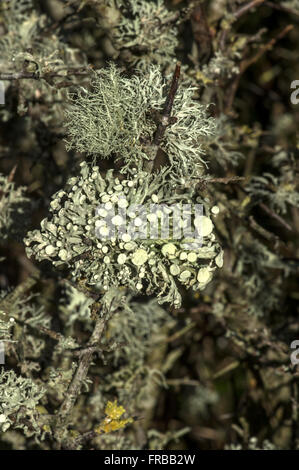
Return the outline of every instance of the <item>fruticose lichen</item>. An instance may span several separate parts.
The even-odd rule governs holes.
[[[122,52],[122,57],[133,64],[145,69],[151,64],[156,63],[164,67],[175,60],[175,49],[178,45],[177,34],[178,32],[174,22],[177,16],[167,9],[163,0],[152,1],[140,0],[104,0],[109,9],[104,10],[106,15],[113,18],[113,28],[111,28],[110,35],[113,46],[118,50]]]
[[[28,216],[28,210],[30,206],[30,199],[25,195],[26,187],[16,187],[14,183],[10,181],[8,177],[0,174],[0,243],[9,238],[14,238],[18,239],[22,238],[23,233],[26,220],[26,215]]]
[[[93,77],[91,91],[84,90],[73,96],[73,105],[67,113],[68,147],[93,156],[95,161],[105,158],[113,158],[124,163],[120,172],[125,172],[132,166],[140,167],[143,163],[151,158],[153,136],[157,128],[156,115],[162,112],[165,102],[165,94],[168,90],[158,66],[153,66],[146,72],[140,71],[135,75],[129,78],[123,75],[115,65],[111,64],[108,68],[102,69],[99,74],[95,73]],[[207,107],[194,100],[195,87],[181,83],[174,100],[173,110],[174,122],[168,126],[159,147],[166,154],[170,166],[172,176],[178,178],[188,178],[197,177],[202,174],[207,165],[204,159],[204,140],[215,132],[216,121],[207,115]]]
[[[7,371],[3,369],[0,373],[0,428],[3,433],[11,426],[12,422],[15,428],[23,428],[25,432],[30,433],[32,427],[36,431],[38,428],[36,421],[36,416],[37,414],[36,407],[46,391],[41,387],[36,384],[30,379],[17,376],[13,370]]]

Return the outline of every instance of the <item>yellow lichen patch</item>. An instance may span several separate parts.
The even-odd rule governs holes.
[[[39,414],[48,414],[48,412],[44,406],[40,405],[39,404],[36,408],[36,410],[37,410]]]
[[[241,204],[242,209],[243,208],[247,206],[251,201],[251,200],[250,196],[246,196],[243,200]]]
[[[114,402],[108,402],[106,406],[105,411],[106,416],[100,424],[100,425],[95,428],[95,432],[99,434],[103,433],[107,433],[118,430],[125,427],[129,423],[133,422],[133,418],[120,419],[123,414],[125,413],[125,409],[121,406],[117,405],[116,399]]]

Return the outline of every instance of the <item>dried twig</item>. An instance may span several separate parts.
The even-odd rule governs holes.
[[[246,180],[245,179],[245,177],[233,176],[229,177],[225,177],[213,178],[206,178],[200,177],[202,178],[195,178],[199,180],[199,183],[220,183],[224,184],[235,183]]]
[[[5,80],[10,81],[23,79],[46,80],[46,81],[51,78],[65,78],[68,76],[87,76],[91,72],[92,68],[90,67],[86,68],[80,67],[77,69],[68,69],[66,74],[61,74],[62,70],[55,72],[49,72],[42,75],[35,71],[33,72],[26,72],[26,71],[6,73],[4,72],[0,72],[0,80]]]
[[[180,74],[180,62],[178,62],[176,66],[171,85],[164,107],[160,122],[154,136],[153,145],[159,147],[160,144],[165,133],[167,127],[171,124],[171,120],[170,116],[173,105],[174,100],[178,87],[178,82]]]
[[[10,172],[8,178],[8,182],[12,183],[11,182],[13,181],[17,167],[17,165],[14,165],[14,166]]]
[[[82,356],[81,361],[70,385],[65,399],[60,408],[59,413],[60,418],[65,419],[68,415],[73,407],[76,399],[80,391],[81,385],[86,376],[91,362],[94,349],[93,345],[98,343],[102,335],[107,322],[107,318],[99,317],[96,322],[94,329],[89,342],[91,348],[87,348]]]
[[[252,9],[260,5],[266,1],[264,0],[253,0],[248,3],[244,5],[243,5],[233,13],[233,18],[230,23],[233,23],[239,19]],[[221,34],[220,39],[220,49],[224,51],[227,35],[229,31],[229,28],[225,28]]]
[[[265,5],[277,10],[285,12],[295,16],[299,17],[299,12],[295,10],[288,7],[282,5],[278,3],[275,3],[270,1],[266,1],[265,4]]]
[[[238,19],[240,18],[249,11],[265,2],[265,0],[252,0],[252,1],[246,4],[241,6],[234,14],[235,18]]]
[[[151,144],[150,155],[150,161],[147,165],[147,171],[152,171],[154,164],[156,158],[159,150],[159,147],[165,133],[167,127],[173,122],[175,118],[171,118],[171,113],[174,101],[175,96],[178,88],[178,83],[180,75],[180,71],[181,65],[178,61],[173,75],[172,81],[166,100],[161,116],[159,118],[159,122],[153,140]]]
[[[198,4],[194,9],[191,16],[191,22],[193,33],[194,39],[196,43],[198,50],[198,55],[201,59],[201,63],[207,62],[212,52],[212,39],[204,8],[202,4]]]
[[[89,342],[91,348],[87,348],[81,356],[79,364],[68,389],[64,400],[60,407],[56,421],[55,437],[61,443],[63,440],[63,434],[66,422],[73,408],[81,389],[82,384],[86,377],[93,358],[94,348],[94,344],[98,344],[101,338],[108,320],[107,316],[97,318],[97,320]]]
[[[281,217],[273,211],[267,206],[263,203],[259,203],[258,206],[267,214],[274,219],[287,230],[293,232],[293,228]]]

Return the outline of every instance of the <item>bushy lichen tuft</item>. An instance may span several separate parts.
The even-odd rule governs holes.
[[[111,157],[124,163],[121,171],[126,172],[132,165],[140,167],[143,162],[152,158],[153,137],[157,127],[156,117],[162,110],[165,102],[166,84],[158,67],[152,66],[147,73],[140,71],[135,75],[129,78],[125,77],[115,65],[111,64],[108,68],[104,69],[98,74],[94,74],[91,91],[82,90],[78,96],[73,96],[73,105],[67,113],[68,147],[94,156],[94,160]],[[159,148],[165,152],[173,174],[182,177],[190,178],[201,174],[206,165],[204,158],[204,143],[207,136],[213,135],[215,128],[215,120],[208,116],[206,107],[193,99],[195,88],[182,82],[179,87],[174,101],[173,112],[174,122],[168,126]]]
[[[251,204],[259,204],[260,202],[264,202],[276,212],[286,214],[289,206],[299,207],[299,195],[297,182],[293,178],[294,173],[296,173],[296,162],[293,156],[282,150],[279,150],[272,159],[271,165],[274,169],[273,173],[267,172],[264,173],[260,176],[253,176],[247,188],[249,195],[254,202]]]
[[[28,222],[30,203],[30,199],[25,195],[26,187],[16,187],[14,183],[9,180],[9,177],[0,174],[0,243],[8,238],[21,239],[24,232],[24,228]]]
[[[110,31],[110,35],[114,46],[117,50],[122,51],[122,56],[134,65],[137,65],[142,68],[146,68],[151,64],[156,63],[165,67],[170,63],[175,61],[175,49],[178,43],[177,36],[178,32],[177,27],[173,25],[177,15],[167,9],[163,0],[152,1],[140,0],[106,0],[105,3],[114,11],[119,11],[120,15],[118,21]]]
[[[3,432],[12,426],[15,428],[23,428],[25,432],[29,433],[33,431],[38,431],[38,427],[35,418],[38,413],[36,411],[36,407],[45,393],[44,389],[36,384],[30,379],[17,376],[13,370],[7,371],[3,369],[0,373],[0,427]]]
[[[27,114],[29,100],[35,100],[39,99],[47,104],[50,110],[48,114],[41,113],[40,118],[44,123],[55,119],[62,122],[63,116],[62,106],[57,103],[65,100],[65,93],[62,87],[57,87],[54,92],[54,83],[67,76],[72,67],[78,67],[78,62],[82,66],[86,65],[86,57],[76,49],[71,47],[56,34],[47,32],[48,24],[48,17],[35,9],[33,0],[11,0],[3,4],[2,14],[4,34],[0,34],[0,47],[1,51],[0,62],[0,68],[8,74],[17,73],[32,74],[32,79],[27,79],[23,82],[22,94],[19,98],[17,112],[22,116]],[[10,119],[15,110],[7,107],[0,110],[2,119],[6,121]],[[12,81],[4,80],[5,90],[7,94]],[[43,80],[37,81],[41,76]],[[41,36],[41,31],[45,32]]]

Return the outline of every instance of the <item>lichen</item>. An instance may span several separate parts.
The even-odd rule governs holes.
[[[92,89],[88,92],[82,89],[77,95],[71,95],[74,104],[67,113],[68,147],[93,156],[94,164],[98,159],[111,158],[123,162],[121,172],[126,173],[131,166],[140,167],[151,158],[153,136],[157,128],[155,114],[162,112],[165,101],[166,84],[158,66],[151,66],[147,72],[141,71],[129,78],[123,75],[115,65],[111,64],[108,68],[102,69],[100,74],[95,73],[92,80]],[[204,159],[204,142],[207,137],[213,135],[215,128],[215,120],[208,116],[207,108],[194,99],[195,87],[185,83],[181,83],[176,94],[173,107],[174,122],[167,128],[159,148],[166,153],[173,177],[190,179],[194,176],[198,177],[205,169],[207,164]]]
[[[41,399],[45,393],[45,389],[37,385],[33,380],[16,375],[14,370],[6,371],[2,368],[0,375],[0,426],[3,433],[12,426],[13,423],[14,428],[21,428],[30,435],[31,432],[38,432],[38,425],[36,421],[36,415],[38,414],[35,409]]]
[[[81,175],[70,179],[65,190],[57,192],[53,197],[50,206],[51,217],[42,221],[40,230],[29,232],[25,241],[28,256],[33,256],[38,260],[50,260],[56,268],[65,264],[70,268],[73,279],[77,282],[83,278],[89,284],[107,290],[112,286],[127,286],[136,293],[157,293],[160,303],[168,302],[178,307],[182,301],[177,284],[181,284],[188,288],[203,289],[210,282],[217,267],[222,267],[221,248],[216,241],[208,206],[205,202],[205,215],[195,215],[193,206],[189,203],[198,204],[204,202],[194,192],[194,188],[176,193],[174,185],[167,180],[167,171],[155,174],[134,171],[124,179],[119,180],[111,169],[102,177],[98,167],[89,167],[84,161],[81,165]],[[189,216],[194,225],[194,230],[189,234],[180,227],[177,234],[176,213],[171,210],[172,205],[186,211],[182,217]],[[117,201],[129,207],[117,207]],[[197,246],[200,230],[202,243]],[[166,239],[163,230],[169,228]],[[158,204],[153,203],[153,195]],[[185,223],[181,216],[180,223]]]

